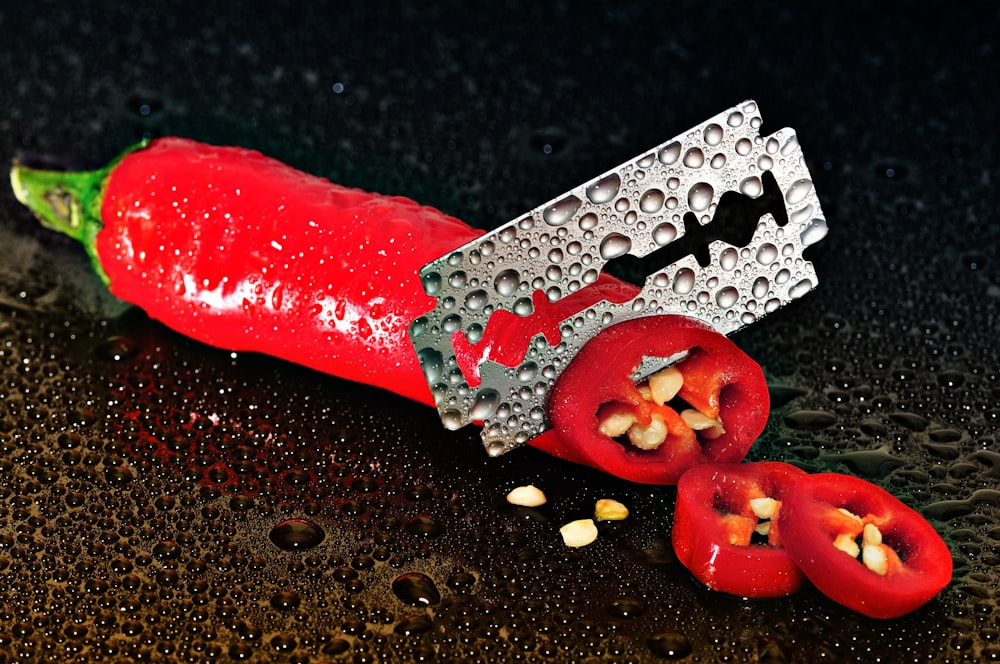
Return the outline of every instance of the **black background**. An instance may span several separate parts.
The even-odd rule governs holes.
[[[702,590],[673,559],[668,542],[672,489],[631,486],[523,449],[497,460],[485,459],[474,431],[444,433],[431,410],[262,357],[231,355],[187,341],[103,293],[78,246],[37,226],[8,191],[0,195],[0,352],[4,374],[0,431],[0,654],[6,660],[410,660],[640,661],[688,657],[692,661],[956,661],[1000,658],[995,620],[1000,509],[996,319],[1000,306],[996,244],[998,9],[993,3],[841,3],[829,10],[774,3],[342,3],[22,2],[0,9],[0,155],[59,168],[97,168],[138,138],[173,135],[256,148],[297,167],[354,186],[413,198],[490,229],[746,98],[759,102],[767,132],[795,127],[831,229],[814,258],[820,289],[735,337],[764,367],[777,398],[770,425],[751,455],[859,475],[885,486],[932,519],[954,552],[955,580],[940,597],[914,615],[887,623],[860,618],[809,590],[789,599],[750,603]],[[561,547],[556,526],[583,515],[604,494],[629,504],[634,516],[577,553]],[[265,538],[271,527],[286,517],[311,517],[328,537],[311,552],[283,552]],[[410,606],[388,590],[392,578],[410,570],[428,574],[443,598],[431,607]],[[551,505],[530,515],[503,508],[503,493],[529,481],[547,489]]]

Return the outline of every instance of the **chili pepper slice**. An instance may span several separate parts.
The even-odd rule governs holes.
[[[675,484],[685,470],[700,463],[741,461],[766,424],[769,406],[767,387],[761,368],[726,337],[700,321],[682,316],[664,315],[633,319],[609,326],[588,342],[566,368],[552,389],[548,410],[554,428],[528,443],[564,459],[598,468],[629,481],[653,484]],[[637,386],[632,376],[645,358],[671,358],[687,352],[687,358],[673,366],[682,381],[675,396],[693,408],[676,411],[676,399],[669,397],[672,387],[666,387],[666,396],[656,397],[658,375],[650,378],[650,384]],[[666,375],[663,382],[676,384],[677,376]],[[620,435],[627,435],[633,444],[619,442]]]
[[[405,198],[382,196],[340,186],[294,169],[255,151],[233,147],[218,147],[179,138],[161,138],[134,147],[104,169],[80,173],[37,171],[16,164],[10,175],[16,196],[49,226],[83,242],[97,272],[117,297],[142,308],[152,317],[197,340],[231,350],[261,352],[345,378],[382,387],[427,404],[434,403],[406,332],[411,321],[433,308],[435,301],[424,293],[417,271],[426,263],[482,234],[459,220]]]
[[[787,495],[778,517],[778,523],[786,550],[810,581],[822,592],[835,601],[866,616],[883,619],[893,618],[912,612],[930,600],[949,583],[952,573],[952,559],[948,547],[933,527],[918,513],[878,486],[856,477],[833,473],[809,475],[797,481]]]
[[[693,467],[682,475],[677,486],[677,500],[672,531],[672,543],[679,561],[700,581],[713,590],[750,598],[778,597],[797,592],[805,582],[805,577],[782,545],[782,535],[775,518],[782,510],[792,485],[807,474],[799,468],[783,462],[704,464]]]

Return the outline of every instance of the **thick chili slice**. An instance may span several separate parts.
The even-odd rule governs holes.
[[[782,509],[792,485],[807,474],[794,466],[779,462],[705,464],[689,469],[679,480],[671,541],[679,561],[700,581],[713,590],[750,598],[779,597],[799,591],[806,579],[782,545],[783,534],[775,520]]]
[[[950,582],[952,571],[952,559],[948,547],[930,523],[881,487],[849,475],[824,473],[808,476],[797,481],[787,496],[778,517],[778,523],[784,544],[790,556],[814,585],[834,601],[867,616],[884,619],[897,617],[913,611],[926,603]]]
[[[552,389],[548,410],[554,428],[529,443],[558,457],[598,468],[629,481],[654,484],[675,484],[686,469],[704,462],[740,462],[767,422],[769,403],[767,388],[762,369],[730,340],[700,321],[682,316],[664,315],[628,320],[609,327],[588,342],[567,367]],[[688,355],[665,371],[638,385],[632,377],[645,358],[673,358]]]

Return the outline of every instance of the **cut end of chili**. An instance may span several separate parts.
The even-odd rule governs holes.
[[[585,345],[559,378],[550,396],[549,411],[555,434],[539,436],[529,444],[568,460],[592,466],[627,480],[652,484],[675,484],[686,469],[705,462],[740,462],[766,425],[769,404],[765,379],[760,367],[727,338],[704,323],[687,317],[666,315],[632,319],[607,328]],[[647,358],[685,358],[637,383],[632,376]]]

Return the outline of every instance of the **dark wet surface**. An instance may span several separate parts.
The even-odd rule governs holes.
[[[329,11],[319,3],[226,4],[173,2],[158,10],[102,2],[38,3],[0,10],[0,155],[58,168],[96,167],[141,136],[177,135],[256,148],[305,170],[371,190],[407,195],[489,229],[748,97],[758,100],[767,130],[796,128],[832,231],[814,254],[820,289],[735,337],[765,368],[777,406],[751,458],[789,460],[811,471],[835,469],[877,482],[931,519],[954,552],[954,581],[937,599],[909,617],[878,623],[838,607],[811,589],[784,600],[745,602],[701,589],[674,559],[669,542],[673,489],[630,485],[523,448],[496,460],[485,457],[475,431],[446,432],[431,409],[270,359],[207,348],[176,334],[106,295],[77,245],[37,226],[5,188],[0,206],[0,661],[25,661],[519,661],[982,661],[1000,658],[995,618],[1000,560],[1000,411],[995,107],[997,9],[993,5],[916,3],[890,12],[869,4],[829,13],[759,5],[738,13],[693,2],[653,11],[636,2],[596,11],[565,5],[498,3],[480,10],[454,3]],[[629,506],[629,520],[604,524],[594,545],[570,551],[559,540],[558,525],[587,515],[600,497],[614,497]],[[509,489],[529,482],[546,490],[548,505],[515,510],[502,501]]]

